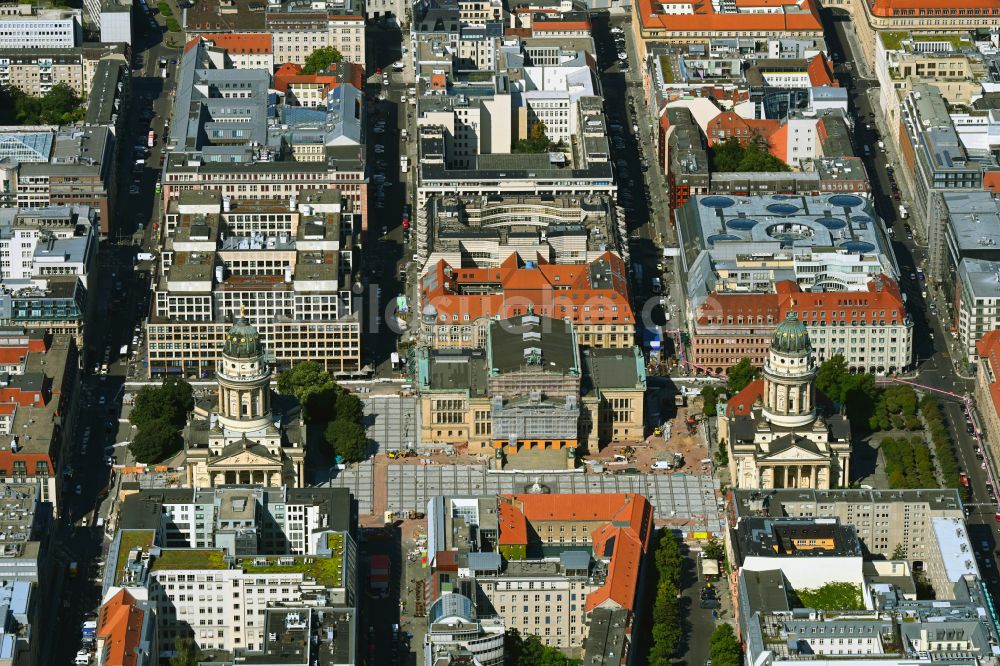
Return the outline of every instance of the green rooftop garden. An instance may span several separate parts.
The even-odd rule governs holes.
[[[155,559],[152,567],[152,571],[165,570],[205,569],[222,570],[229,568],[224,558],[224,551],[213,549],[172,549],[161,551],[160,556]]]
[[[314,579],[318,584],[330,587],[339,587],[343,585],[343,557],[335,551],[335,555],[329,558],[313,556],[291,556],[246,558],[241,562],[244,573],[276,574],[299,573],[306,577]],[[257,563],[263,560],[263,564]]]
[[[797,589],[793,592],[798,601],[795,607],[810,608],[827,611],[841,611],[864,610],[865,606],[860,586],[855,584],[843,582],[827,583],[818,589]]]
[[[138,547],[147,552],[153,543],[155,533],[151,530],[121,530],[120,546],[115,567],[115,575],[116,581],[120,580],[129,552]]]
[[[665,54],[660,56],[660,66],[663,78],[664,84],[670,84],[674,83],[672,64],[670,56]]]
[[[957,50],[963,46],[972,46],[962,35],[951,33],[953,34],[922,34],[912,35],[913,42],[946,42],[951,46],[953,50]]]
[[[888,50],[900,50],[902,47],[902,41],[910,36],[909,32],[903,31],[883,31],[878,33],[882,41],[884,47]]]
[[[327,547],[338,557],[342,557],[344,545],[344,537],[342,533],[336,532],[332,532],[327,535]]]

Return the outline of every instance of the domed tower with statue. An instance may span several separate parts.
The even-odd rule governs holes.
[[[213,487],[236,484],[275,487],[283,486],[300,487],[304,485],[305,435],[300,406],[293,399],[273,395],[270,386],[272,371],[258,330],[241,316],[227,332],[216,374],[218,396],[214,409],[196,415],[185,431],[184,455],[189,487]]]
[[[790,312],[774,331],[761,378],[754,381],[727,401],[725,412],[719,416],[719,441],[728,444],[731,478],[734,486],[740,488],[794,488],[825,489],[849,486],[851,442],[849,422],[845,416],[835,413],[833,406],[815,387],[817,366],[807,331],[794,312]]]

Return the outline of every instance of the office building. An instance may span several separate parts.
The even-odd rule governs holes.
[[[188,40],[201,35],[221,33],[237,36],[245,34],[272,36],[274,64],[292,63],[303,64],[308,56],[316,49],[331,47],[336,48],[347,62],[366,64],[365,19],[363,5],[355,0],[315,4],[295,2],[291,0],[269,0],[265,5],[246,0],[232,0],[224,3],[198,3],[186,10],[184,28]]]
[[[224,51],[226,60],[224,69],[237,69],[264,70],[270,72],[275,71],[275,63],[273,43],[273,35],[266,33],[207,33],[198,35],[209,47],[215,47]]]
[[[101,236],[107,236],[113,215],[117,180],[114,132],[108,127],[100,126],[56,128],[46,126],[42,127],[0,127],[0,188],[3,202],[9,206],[28,208],[40,208],[63,205],[86,205],[98,210]]]
[[[0,660],[10,665],[25,664],[31,666],[37,663],[42,644],[47,634],[38,623],[38,608],[39,604],[37,588],[27,581],[12,581],[0,579],[0,654]]]
[[[428,551],[430,581],[426,588],[430,605],[443,598],[442,606],[463,609],[454,613],[468,622],[472,618],[500,617],[506,627],[539,637],[543,644],[565,649],[580,647],[588,637],[591,619],[599,609],[622,612],[627,627],[633,620],[643,558],[649,547],[653,528],[652,508],[644,496],[633,494],[534,494],[528,493],[490,497],[435,497],[428,502]]]
[[[132,33],[132,3],[128,0],[85,0],[84,5],[88,15],[92,22],[98,24],[101,43],[117,43],[131,45],[133,40]],[[98,16],[97,20],[93,21],[95,10]]]
[[[983,335],[977,343],[977,364],[974,413],[978,415],[982,436],[977,442],[984,444],[989,450],[991,459],[998,454],[998,447],[994,444],[1000,436],[1000,330],[992,330]],[[982,452],[978,452],[977,457],[983,456]]]
[[[977,342],[987,333],[1000,327],[1000,317],[995,313],[1000,294],[997,276],[1000,272],[1000,199],[988,192],[945,192],[940,198],[941,218],[935,222],[941,225],[944,246],[943,273],[940,286],[948,302],[953,304],[954,312],[947,313],[949,328],[958,338],[966,361],[975,363]]]
[[[259,649],[235,649],[231,660],[227,658],[221,662],[227,666],[271,665],[290,666],[355,666],[360,661],[359,641],[354,639],[360,629],[356,611],[352,608],[323,606],[311,604],[287,604],[280,608],[269,608],[264,610],[264,637]],[[369,655],[373,645],[369,643]]]
[[[747,357],[756,368],[764,365],[773,332],[790,312],[796,313],[808,332],[814,353],[819,363],[838,355],[843,356],[849,368],[878,375],[895,372],[912,365],[913,336],[914,322],[908,314],[898,284],[883,275],[869,282],[867,291],[804,291],[790,280],[777,281],[772,292],[748,293],[712,293],[696,310],[691,325],[691,343],[690,362],[712,372],[720,373]]]
[[[618,215],[612,200],[601,195],[579,196],[498,196],[471,198],[453,196],[430,197],[426,206],[431,238],[430,254],[426,265],[430,268],[442,260],[453,268],[495,268],[500,266],[514,253],[521,262],[544,260],[552,264],[588,264],[597,260],[609,250],[621,253],[627,251],[627,245],[621,242],[621,226],[625,223]]]
[[[169,645],[179,638],[191,638],[201,650],[220,650],[231,654],[269,652],[273,656],[283,642],[275,628],[303,608],[314,607],[317,614],[329,606],[342,621],[326,639],[327,647],[339,656],[344,648],[353,656],[356,626],[345,617],[354,614],[357,601],[357,549],[353,537],[356,521],[349,492],[342,489],[272,489],[233,487],[215,491],[174,490],[143,492],[127,498],[122,506],[120,527],[109,549],[103,587],[105,599],[124,588],[137,599],[148,600],[155,609],[158,643]],[[203,579],[208,594],[192,595],[188,588],[188,575]],[[296,626],[320,621],[321,615],[309,619],[303,612],[291,624]],[[278,608],[289,611],[288,618],[280,616]]]
[[[83,286],[87,286],[88,276],[96,267],[99,228],[96,210],[84,205],[67,205],[42,208],[0,208],[0,284],[14,290],[30,285],[32,279],[71,275],[78,276]]]
[[[162,191],[165,211],[183,191],[215,191],[235,201],[246,199],[305,199],[303,189],[339,190],[346,211],[359,217],[364,230],[367,187],[360,124],[364,115],[361,91],[346,83],[330,91],[324,108],[309,109],[272,103],[270,94],[272,71],[261,69],[236,69],[227,65],[232,59],[221,49],[202,39],[184,53],[178,72],[173,117],[167,142]]]
[[[486,666],[501,666],[504,662],[504,641],[505,627],[503,618],[498,616],[478,619],[475,605],[471,599],[457,592],[444,592],[430,607],[423,645],[424,663],[433,665],[461,663],[462,658],[473,659],[471,663]]]
[[[232,199],[216,191],[183,193],[170,201],[165,213],[160,275],[154,284],[152,309],[147,327],[149,372],[153,376],[177,371],[202,377],[212,376],[232,319],[244,315],[256,328],[278,367],[287,367],[302,359],[316,360],[337,376],[360,373],[360,301],[352,291],[359,216],[351,214],[339,190],[301,190],[301,202],[276,199]]]
[[[52,515],[50,507],[41,503],[40,496],[42,483],[38,481],[0,482],[0,506],[2,513],[0,520],[0,534],[3,538],[0,550],[0,581],[25,581],[38,585],[42,582],[39,569],[45,565],[47,533],[51,528]],[[8,430],[11,414],[3,414]]]
[[[457,268],[441,260],[420,277],[420,307],[419,324],[427,345],[436,349],[475,349],[484,347],[487,328],[493,318],[505,319],[530,314],[555,318],[565,318],[575,324],[578,343],[586,347],[627,348],[634,344],[636,318],[629,300],[627,265],[613,252],[605,252],[600,258],[589,263],[551,264],[541,260],[522,262],[516,254],[509,255],[498,268]]]
[[[67,49],[78,46],[82,43],[82,13],[80,9],[44,9],[28,4],[6,4],[0,11],[0,49]]]
[[[728,442],[730,450],[730,475],[737,488],[806,488],[821,489],[849,485],[851,447],[850,424],[844,415],[822,414],[819,408],[815,386],[817,367],[806,328],[792,310],[775,330],[763,369],[763,379],[755,380],[729,400],[719,420],[719,440]]]

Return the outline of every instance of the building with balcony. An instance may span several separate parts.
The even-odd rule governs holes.
[[[342,376],[360,373],[360,300],[352,293],[358,225],[357,216],[345,211],[345,201],[337,190],[301,190],[302,201],[231,199],[216,192],[185,192],[169,203],[165,216],[159,275],[154,284],[152,308],[147,328],[149,370],[152,376],[178,372],[207,378],[214,371],[231,321],[240,315],[256,326],[274,363],[283,368],[305,359],[321,362],[329,372]]]

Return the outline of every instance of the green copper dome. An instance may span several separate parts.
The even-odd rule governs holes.
[[[263,348],[258,330],[241,317],[234,324],[227,332],[223,352],[226,356],[236,358],[254,358],[263,354]]]
[[[790,311],[783,322],[779,324],[773,335],[771,343],[771,349],[777,352],[789,354],[805,354],[811,352],[811,346],[806,328],[798,319],[796,313]]]

